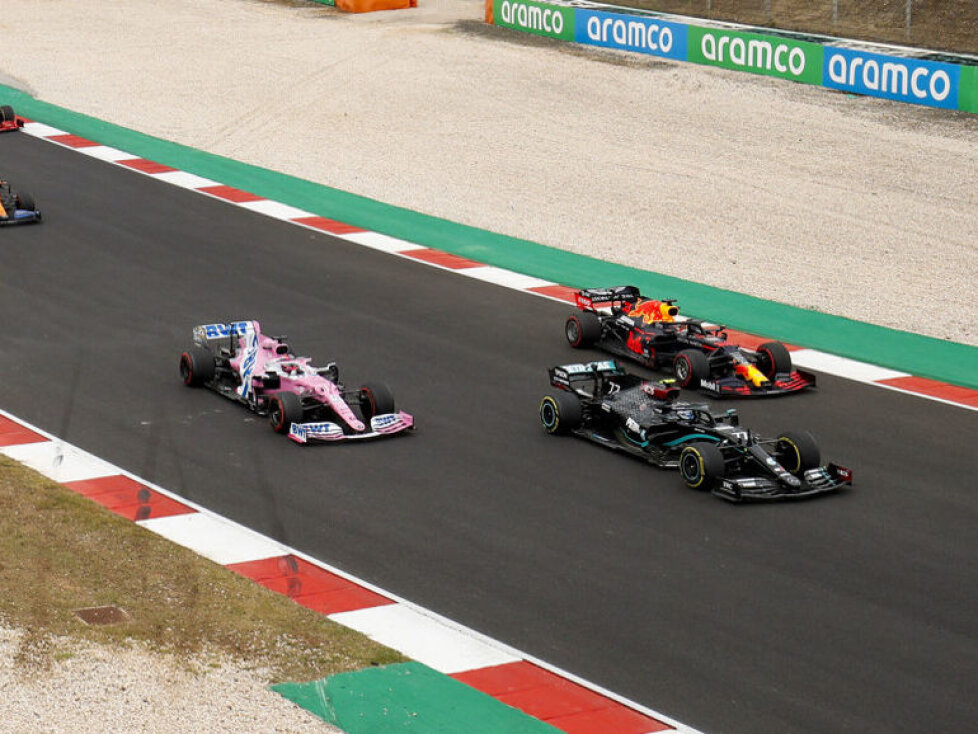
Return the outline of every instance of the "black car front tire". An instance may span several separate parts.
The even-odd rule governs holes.
[[[793,474],[800,475],[806,470],[820,466],[820,450],[814,436],[805,430],[797,432],[785,432],[779,435],[777,445],[778,459],[784,469]]]
[[[681,476],[687,487],[694,489],[710,489],[725,475],[725,462],[722,452],[714,444],[703,442],[697,442],[683,448],[679,458],[679,468]]]

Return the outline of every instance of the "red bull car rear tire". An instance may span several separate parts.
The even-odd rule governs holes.
[[[571,314],[565,322],[565,336],[572,347],[580,348],[591,346],[600,338],[602,329],[600,318],[594,313],[584,311]]]
[[[693,349],[687,349],[678,353],[674,359],[673,366],[675,376],[681,387],[698,387],[701,380],[708,379],[710,374],[709,359],[700,351]]]

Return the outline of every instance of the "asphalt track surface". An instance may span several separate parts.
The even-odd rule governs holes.
[[[550,365],[588,357],[567,347],[561,332],[567,306],[431,268],[232,207],[23,135],[0,136],[0,171],[17,186],[34,193],[46,217],[42,226],[0,229],[0,311],[3,315],[0,406],[106,460],[373,583],[705,731],[718,733],[968,731],[977,719],[978,506],[978,413],[825,375],[816,394],[737,404],[745,424],[761,432],[807,427],[819,437],[824,457],[853,467],[857,486],[849,493],[802,503],[739,507],[684,488],[676,475],[577,440],[544,435],[535,414]],[[288,333],[297,352],[337,361],[348,386],[379,378],[391,384],[400,407],[415,414],[419,428],[413,435],[369,444],[297,447],[239,406],[181,384],[176,365],[196,323],[258,317],[268,333]]]

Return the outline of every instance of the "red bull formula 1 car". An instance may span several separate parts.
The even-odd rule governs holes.
[[[567,317],[565,324],[565,335],[571,346],[578,348],[596,346],[617,356],[630,358],[650,368],[671,370],[682,388],[699,388],[718,397],[751,397],[787,394],[815,386],[815,375],[794,369],[789,352],[781,342],[767,342],[752,350],[728,342],[725,327],[707,324],[699,319],[681,319],[674,300],[656,300],[643,297],[635,286],[620,286],[606,289],[587,289],[576,292],[578,311]]]
[[[268,415],[272,429],[301,444],[316,441],[339,441],[374,438],[392,435],[414,428],[414,419],[410,414],[396,410],[391,390],[384,383],[368,383],[349,391],[340,383],[337,364],[332,362],[323,367],[313,367],[309,357],[298,357],[291,353],[285,337],[264,336],[256,320],[196,326],[193,331],[194,345],[180,356],[180,372],[186,386],[204,386],[260,415]]]
[[[0,108],[0,133],[5,132],[9,132],[17,130],[24,126],[24,120],[16,115],[12,107],[8,105],[2,105]]]
[[[658,467],[678,468],[684,483],[691,488],[709,490],[721,498],[734,502],[800,499],[837,491],[852,483],[852,470],[833,464],[822,465],[819,448],[809,432],[783,432],[775,438],[764,438],[741,426],[735,409],[716,414],[706,405],[678,401],[680,390],[671,379],[652,383],[622,370],[615,361],[606,361],[557,366],[549,370],[551,384],[559,389],[543,397],[538,410],[544,429],[551,434],[573,435],[636,456]]]

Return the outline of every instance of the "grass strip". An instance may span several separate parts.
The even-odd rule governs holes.
[[[131,522],[6,457],[0,458],[0,621],[26,631],[15,663],[44,668],[72,653],[54,642],[59,637],[123,646],[142,641],[152,650],[189,660],[198,656],[225,655],[250,668],[269,670],[269,683],[313,678],[404,661],[404,656],[287,599]],[[121,607],[130,619],[108,626],[86,626],[73,614],[76,609],[108,605]]]

